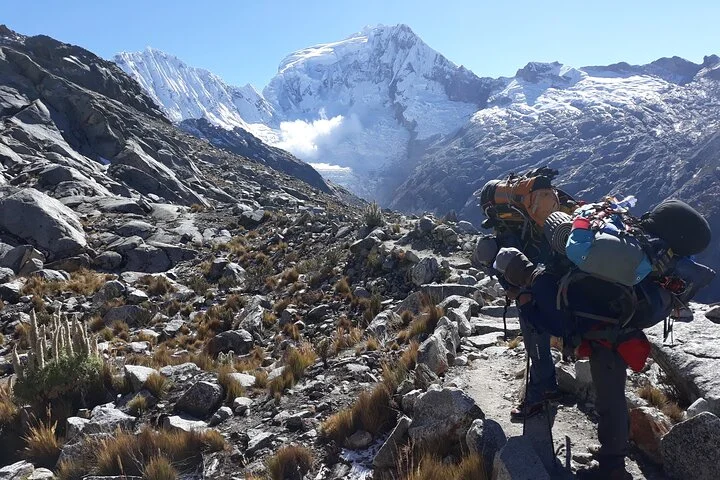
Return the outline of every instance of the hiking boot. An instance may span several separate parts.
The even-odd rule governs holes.
[[[526,405],[524,402],[511,409],[510,416],[511,414],[511,420],[524,420],[535,416],[543,412],[545,407],[545,402],[540,402],[529,405]]]
[[[577,471],[577,478],[580,480],[633,480],[633,476],[624,467],[617,467],[612,469],[604,468],[601,465],[589,468],[583,469]]]

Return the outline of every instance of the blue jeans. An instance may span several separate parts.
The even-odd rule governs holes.
[[[525,347],[530,359],[530,378],[528,388],[525,394],[525,401],[527,405],[538,403],[544,400],[544,394],[548,392],[553,392],[557,390],[557,385],[555,367],[550,349],[550,334],[540,332],[528,322],[523,319],[522,313],[520,313],[519,322],[523,337]]]

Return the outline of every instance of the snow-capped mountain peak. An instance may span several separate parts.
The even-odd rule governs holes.
[[[273,109],[252,85],[237,87],[226,84],[220,77],[202,68],[190,67],[181,60],[174,56],[153,48],[149,47],[140,52],[123,52],[112,58],[123,70],[138,81],[145,91],[163,108],[170,120],[177,122],[189,118],[206,118],[214,124],[230,129],[240,127],[259,135],[268,129],[266,125],[272,121]]]

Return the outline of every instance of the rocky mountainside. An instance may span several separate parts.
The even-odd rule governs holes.
[[[267,145],[248,131],[240,127],[235,127],[230,130],[216,126],[204,118],[184,120],[178,124],[181,129],[197,137],[206,139],[214,146],[225,149],[233,153],[249,158],[255,159],[273,169],[284,172],[302,180],[314,187],[325,192],[330,192],[330,188],[321,175],[314,168],[285,151],[278,148]]]
[[[469,222],[410,217],[371,206],[360,210],[341,190],[317,188],[272,166],[296,162],[236,131],[215,140],[210,125],[192,121],[184,127],[203,129],[210,141],[187,134],[168,121],[138,84],[116,67],[85,50],[44,37],[26,37],[0,28],[0,365],[0,479],[204,479],[265,478],[277,480],[464,478],[570,478],[582,465],[592,465],[595,424],[594,393],[587,360],[564,359],[555,341],[553,355],[563,398],[561,404],[527,422],[527,436],[509,420],[509,408],[522,396],[524,351],[515,307],[504,308],[504,293],[497,280],[469,261],[478,233]],[[720,456],[720,388],[717,381],[720,308],[694,304],[681,317],[694,322],[677,326],[674,346],[665,341],[659,324],[650,331],[654,358],[642,372],[629,375],[626,399],[631,410],[633,449],[627,464],[635,479],[714,478]],[[236,150],[259,156],[253,160],[232,152]]]

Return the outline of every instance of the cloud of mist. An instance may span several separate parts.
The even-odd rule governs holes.
[[[320,159],[325,160],[325,156],[331,154],[334,147],[344,140],[348,135],[360,132],[362,128],[359,119],[353,115],[347,117],[340,115],[330,118],[326,117],[324,110],[320,110],[318,119],[311,121],[297,120],[280,123],[280,141],[275,145],[292,153],[303,160],[310,161]]]

